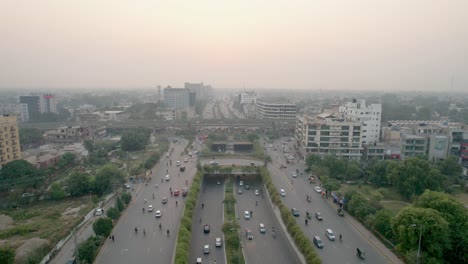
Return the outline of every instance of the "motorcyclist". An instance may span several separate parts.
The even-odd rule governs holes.
[[[309,220],[305,219],[305,224],[308,225],[308,221]]]
[[[178,201],[176,201],[176,208],[178,205]]]
[[[360,258],[361,255],[361,252],[359,248],[357,248],[357,254]]]
[[[135,227],[135,233],[139,232],[138,231],[137,227]]]
[[[340,234],[339,237],[340,240],[342,240],[342,234]]]
[[[145,227],[143,230],[143,234],[145,237],[146,234]]]
[[[256,206],[258,206],[258,201],[254,202],[256,203]]]
[[[143,206],[142,211],[144,214],[145,212],[145,208]]]
[[[167,235],[168,237],[170,232],[169,229],[167,229]]]
[[[204,203],[202,203],[202,210],[204,207]]]
[[[159,228],[161,231],[162,228],[162,224],[160,222],[159,224]]]

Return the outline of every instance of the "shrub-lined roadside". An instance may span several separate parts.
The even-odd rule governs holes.
[[[311,242],[305,235],[290,212],[290,211],[283,203],[279,195],[276,187],[272,182],[270,175],[266,167],[260,167],[256,169],[261,176],[264,184],[265,184],[270,196],[273,203],[279,208],[281,216],[283,222],[286,226],[288,232],[293,239],[296,245],[303,255],[306,260],[307,264],[317,264],[322,262],[316,253],[313,246]]]
[[[235,204],[236,200],[234,195],[232,178],[229,178],[225,186],[224,209],[225,221],[223,225],[222,230],[225,236],[225,247],[227,262],[230,263],[235,263],[244,264],[245,262],[244,257],[242,253],[239,234],[238,230],[240,226],[236,219],[235,210]]]
[[[187,197],[185,202],[185,206],[184,211],[178,233],[177,241],[176,246],[176,251],[174,263],[177,264],[182,264],[189,263],[189,252],[191,237],[192,225],[193,211],[196,205],[200,191],[204,171],[198,163],[197,168],[197,172],[194,178]]]

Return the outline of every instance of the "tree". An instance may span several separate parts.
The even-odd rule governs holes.
[[[327,176],[322,176],[321,178],[322,186],[328,191],[334,191],[339,189],[341,185],[339,181],[335,179],[331,179]]]
[[[115,204],[115,208],[120,212],[122,212],[125,208],[123,203],[120,197],[119,196],[116,200]]]
[[[350,200],[347,205],[347,208],[350,213],[355,216],[361,219],[365,219],[367,216],[376,212],[376,209],[370,205],[369,201],[361,194],[360,193],[357,193],[353,194]]]
[[[0,264],[12,264],[14,263],[15,253],[14,249],[10,248],[0,248]]]
[[[468,214],[462,203],[456,200],[456,199],[445,193],[426,190],[418,199],[415,203],[416,207],[433,209],[440,213],[443,219],[448,222],[449,225],[451,245],[446,258],[450,263],[468,263]]]
[[[132,130],[128,131],[122,135],[121,140],[121,147],[123,151],[131,151],[140,150],[144,149],[147,144],[148,144],[150,133],[151,133],[149,129],[143,128],[138,128],[140,129]]]
[[[92,153],[94,149],[93,142],[92,140],[87,140],[85,141],[84,142],[84,146],[86,150],[90,153]]]
[[[398,246],[401,251],[406,252],[417,249],[419,241],[420,231],[422,235],[421,246],[421,250],[430,256],[441,259],[444,253],[450,246],[449,241],[450,243],[449,235],[450,237],[449,224],[443,218],[440,213],[433,209],[427,208],[405,207],[393,218],[391,222],[393,232],[400,243]]]
[[[389,164],[389,162],[395,162],[393,161],[386,161],[381,160],[377,161],[371,161],[369,165],[367,167],[367,171],[369,175],[368,181],[379,187],[389,185],[389,180],[387,174],[387,164]]]
[[[449,156],[443,160],[437,162],[437,166],[441,173],[450,177],[461,177],[463,174],[463,168],[459,162],[458,162],[457,158],[453,156]]]
[[[22,145],[39,145],[43,143],[44,141],[43,134],[40,129],[34,128],[19,128],[19,136],[21,144]]]
[[[103,217],[96,220],[93,224],[93,229],[96,235],[100,236],[105,237],[109,236],[111,232],[113,227],[113,223],[111,219],[107,217]]]
[[[91,189],[91,180],[89,174],[85,173],[77,172],[73,172],[69,177],[66,182],[68,190],[69,190],[71,196],[75,196],[75,197],[88,193]]]
[[[349,161],[347,165],[345,175],[346,175],[346,179],[354,180],[359,179],[362,175],[362,170],[359,163],[358,162],[353,160],[354,161]]]
[[[110,218],[114,220],[118,219],[120,215],[120,213],[118,209],[114,207],[112,207],[107,210],[106,215]]]
[[[114,187],[124,183],[124,175],[122,171],[112,165],[106,165],[99,170],[96,175],[94,183],[94,188],[97,193],[101,195],[105,193],[110,192],[113,188]]]
[[[101,242],[101,238],[96,236],[92,236],[85,241],[80,244],[78,248],[78,252],[80,263],[81,264],[92,264],[98,252],[99,247]]]
[[[55,183],[51,185],[50,195],[53,200],[58,200],[62,199],[66,196],[65,192],[60,185],[61,184]]]
[[[63,169],[74,163],[76,156],[74,153],[66,153],[62,155],[57,165],[61,169]]]
[[[122,193],[121,197],[123,202],[127,205],[128,205],[131,200],[131,196],[132,197],[130,193]]]
[[[372,227],[380,233],[386,238],[391,240],[393,237],[393,233],[391,225],[391,220],[392,216],[390,212],[385,210],[379,210],[375,215],[372,222]]]
[[[0,180],[11,180],[15,181],[20,180],[24,177],[31,178],[35,177],[37,173],[37,171],[32,164],[24,160],[15,160],[5,164],[2,168],[0,172]]]

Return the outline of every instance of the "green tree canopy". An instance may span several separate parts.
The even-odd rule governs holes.
[[[463,174],[463,168],[459,162],[458,162],[457,158],[453,156],[450,156],[436,163],[437,166],[441,173],[450,177],[461,177]]]
[[[0,180],[19,180],[24,177],[26,177],[31,178],[36,176],[37,175],[37,171],[32,164],[24,160],[15,160],[5,164],[0,171]]]
[[[105,165],[97,172],[94,183],[94,187],[96,192],[101,195],[109,192],[114,188],[112,187],[120,186],[124,181],[124,175],[122,171],[112,165]]]
[[[71,196],[81,196],[81,195],[89,193],[91,189],[91,179],[89,174],[85,173],[77,172],[73,172],[68,178],[66,182],[68,190],[69,190]]]
[[[123,151],[132,151],[141,150],[145,148],[145,147],[148,143],[149,142],[150,130],[145,128],[139,128],[137,129],[128,131],[123,134],[121,138],[121,147]]]
[[[41,130],[40,130],[36,128],[19,128],[19,132],[20,142],[23,145],[27,145],[31,144],[38,145],[43,143],[44,139]]]
[[[400,242],[398,246],[404,253],[418,248],[420,233],[421,231],[421,250],[429,255],[429,256],[441,259],[444,253],[450,246],[450,234],[448,221],[444,220],[440,213],[434,209],[428,208],[404,207],[392,220],[392,229],[398,240]]]
[[[113,227],[113,223],[111,219],[107,217],[103,217],[98,219],[93,223],[93,229],[96,235],[100,236],[105,237],[109,236],[111,232]]]

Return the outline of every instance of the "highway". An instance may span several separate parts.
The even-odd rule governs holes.
[[[281,164],[286,162],[284,156],[280,147],[275,151],[266,144],[267,153],[272,157],[273,163],[269,163],[268,166],[273,182],[278,189],[282,188],[286,190],[286,197],[282,197],[283,201],[288,208],[297,208],[301,215],[296,221],[312,242],[314,236],[319,235],[324,244],[324,249],[315,248],[323,263],[362,263],[362,260],[356,257],[356,247],[365,252],[367,263],[391,263],[369,241],[367,237],[362,236],[360,232],[350,224],[346,217],[337,216],[336,207],[321,197],[321,195],[314,190],[315,185],[309,183],[305,175],[301,177],[300,172],[297,178],[292,178],[291,173],[297,169],[302,173],[306,167],[303,161],[289,166],[285,169],[281,169]],[[336,241],[330,241],[325,235],[325,230],[328,228],[332,229],[337,237]],[[305,221],[306,211],[308,211],[312,214],[312,218],[306,227]],[[315,212],[320,212],[323,217],[323,221],[316,220],[314,216]],[[273,143],[276,147],[281,145],[281,141],[276,141]],[[307,195],[311,196],[312,200],[309,204],[306,199]],[[339,233],[343,235],[343,242],[338,239]],[[290,143],[290,149],[292,149],[292,143]]]
[[[281,229],[276,216],[273,211],[269,201],[264,193],[266,192],[259,176],[252,179],[252,177],[246,178],[239,178],[235,185],[236,201],[236,214],[239,219],[240,227],[240,236],[244,251],[245,259],[246,263],[267,263],[271,264],[296,263],[300,263],[298,256],[292,248],[282,229]],[[253,240],[248,240],[246,236],[246,229],[250,229],[253,234]],[[244,217],[244,211],[253,212],[252,217],[247,220]],[[265,226],[266,232],[261,234],[259,226],[262,222]],[[275,230],[276,238],[272,236],[272,226]],[[242,189],[244,193],[238,194],[238,189]],[[238,185],[240,180],[243,180],[243,186]],[[259,190],[259,195],[255,196],[255,190]],[[249,185],[249,190],[246,189],[246,185]]]
[[[203,262],[201,263],[214,263],[221,264],[226,263],[224,247],[224,239],[222,230],[222,226],[224,222],[224,211],[222,202],[224,199],[224,179],[221,177],[204,177],[202,185],[203,190],[199,197],[199,201],[197,204],[197,208],[194,212],[192,227],[192,236],[190,246],[189,260],[194,262],[197,258],[201,257]],[[221,238],[223,245],[222,247],[215,247],[215,238]],[[210,254],[204,254],[203,252],[204,245],[210,245]],[[210,233],[204,233],[203,227],[205,224],[210,226]],[[204,204],[203,208],[200,204]]]
[[[183,163],[183,157],[180,155],[188,141],[180,139],[180,143],[171,143],[170,148],[174,147],[174,151],[169,158],[163,157],[152,170],[152,180],[148,185],[142,184],[135,185],[135,191],[132,192],[132,201],[119,220],[112,233],[115,237],[115,242],[107,240],[97,257],[95,263],[171,263],[174,254],[177,231],[179,226],[185,199],[181,196],[172,198],[169,189],[176,190],[186,186],[186,180],[189,185],[196,171],[196,160],[184,164],[186,168],[185,172],[180,172],[179,167],[174,164],[177,159]],[[166,174],[167,169],[171,180],[160,182]],[[161,210],[162,214],[160,219],[155,218],[155,214],[156,210]],[[149,213],[147,209],[150,204],[154,206],[154,211]],[[168,198],[168,204],[162,204],[163,196]],[[169,237],[166,234],[166,230],[170,230]],[[159,223],[162,223],[162,230],[159,229]],[[143,229],[146,229],[146,235],[143,235]],[[138,227],[138,234],[133,230]],[[155,199],[151,198],[154,192]],[[172,161],[172,166],[167,162]],[[155,184],[158,184],[158,188],[155,188]],[[142,208],[146,208],[144,214]],[[143,202],[146,198],[147,203]],[[175,205],[177,200],[178,206]]]

